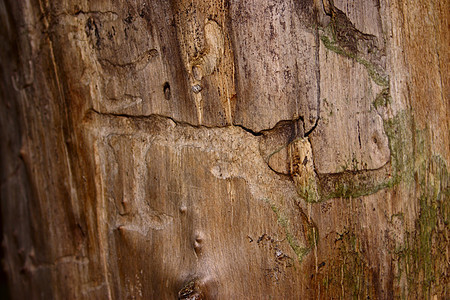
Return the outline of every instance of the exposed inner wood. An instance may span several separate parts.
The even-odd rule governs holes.
[[[218,1],[84,1],[4,0],[0,2],[0,109],[0,194],[6,269],[13,299],[79,299],[297,299],[368,298],[447,299],[448,293],[449,122],[448,2],[435,0],[425,2],[392,0]]]

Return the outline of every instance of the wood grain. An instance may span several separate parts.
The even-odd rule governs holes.
[[[183,1],[84,1],[0,0],[0,102],[0,193],[3,228],[4,263],[13,299],[362,299],[448,299],[448,214],[449,188],[448,163],[450,159],[448,81],[448,1],[431,0],[426,3],[393,0],[349,1],[345,0]]]

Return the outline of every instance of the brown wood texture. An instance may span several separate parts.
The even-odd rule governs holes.
[[[270,0],[170,1],[0,0],[0,102],[0,193],[6,268],[13,299],[445,299],[449,299],[449,166],[450,157],[449,44],[449,1],[375,0]]]

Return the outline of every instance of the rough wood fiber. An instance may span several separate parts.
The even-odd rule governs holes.
[[[448,299],[449,145],[448,1],[346,0],[324,1],[183,1],[86,1],[4,0],[0,2],[1,108],[0,117],[0,191],[6,267],[13,299],[352,299]]]

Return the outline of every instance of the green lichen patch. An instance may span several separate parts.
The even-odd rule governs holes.
[[[299,196],[309,203],[317,203],[322,201],[322,199],[319,193],[318,192],[319,188],[317,185],[317,179],[314,177],[310,177],[309,179],[308,177],[306,184],[302,185],[303,184],[297,184],[297,192]]]
[[[399,124],[393,119],[384,124],[391,131],[388,135],[391,150],[395,150],[395,154],[391,152],[391,161],[380,169],[374,170],[358,170],[353,171],[345,169],[343,172],[331,174],[318,174],[300,182],[296,182],[298,195],[310,203],[316,203],[325,201],[331,198],[354,198],[372,194],[386,188],[390,188],[399,183],[402,174],[403,162],[408,161],[402,156],[404,151],[401,149],[403,140],[401,134],[405,134],[407,127],[403,124]],[[367,47],[371,46],[373,37],[369,36],[357,31],[345,15],[341,11],[334,9],[332,17],[332,21],[328,27],[320,29],[320,38],[324,46],[329,50],[355,61],[364,66],[370,77],[376,84],[383,87],[382,91],[378,94],[373,104],[376,109],[382,106],[386,107],[391,101],[388,76],[384,74],[386,72],[377,64],[372,61],[357,49],[358,39],[361,39],[363,44]]]
[[[346,171],[334,174],[317,175],[318,198],[304,197],[308,202],[318,202],[331,198],[354,198],[370,194],[382,189],[398,186],[409,194],[411,204],[418,200],[418,216],[413,231],[404,232],[405,240],[404,244],[391,250],[395,262],[393,266],[394,276],[397,280],[397,291],[407,298],[431,299],[434,294],[441,298],[449,294],[448,285],[449,280],[448,267],[449,263],[448,254],[450,195],[450,181],[447,162],[442,157],[431,152],[430,148],[431,134],[429,129],[418,130],[410,114],[405,110],[392,118],[384,121],[384,128],[388,137],[389,147],[391,155],[389,165],[375,173],[352,171]],[[345,246],[347,250],[332,257],[344,255],[346,263],[330,262],[333,269],[340,269],[343,276],[341,280],[346,291],[353,287],[353,297],[360,297],[368,294],[361,294],[361,283],[354,279],[360,271],[362,282],[370,282],[370,274],[364,273],[366,269],[361,257],[354,251],[349,251],[358,244],[350,233]],[[339,275],[333,273],[322,277],[321,281],[324,286],[333,288]],[[400,213],[391,216],[391,222],[395,219],[400,218],[403,224],[405,217]],[[358,270],[350,277],[345,275],[348,271],[347,266],[352,270]]]
[[[391,188],[399,184],[403,180],[410,183],[413,181],[414,177],[410,170],[414,169],[414,158],[412,129],[412,119],[406,112],[402,112],[395,117],[384,121],[384,129],[388,138],[388,143],[390,151],[390,161],[385,165],[379,169],[367,170],[345,170],[339,173],[317,174],[309,178],[302,184],[298,182],[294,178],[299,196],[309,203],[319,203],[334,198],[357,198],[363,196],[370,195],[387,188]],[[416,147],[423,148],[423,144],[416,140]]]
[[[389,80],[387,76],[383,76],[379,70],[377,69],[376,65],[365,59],[361,57],[357,56],[356,57],[356,61],[361,64],[366,68],[366,70],[373,81],[378,85],[384,87],[389,87]]]
[[[390,163],[381,168],[376,170],[350,171],[345,171],[340,173],[326,174],[319,176],[321,191],[322,201],[334,198],[356,198],[375,193],[383,189],[388,188],[393,186],[393,180],[391,176],[391,168]]]
[[[326,31],[322,31],[320,38],[324,46],[329,50],[343,56],[354,60],[364,66],[370,77],[377,85],[384,87],[389,87],[389,80],[387,76],[382,74],[378,67],[373,63],[361,56],[357,53],[353,53],[348,51],[342,47],[334,40],[330,36],[326,34]]]
[[[372,103],[376,110],[377,109],[381,107],[387,107],[392,101],[392,99],[390,95],[390,91],[389,88],[385,88],[379,93],[378,93],[375,99]]]
[[[330,258],[322,263],[323,267],[319,268],[318,272],[312,279],[312,286],[318,286],[316,290],[320,289],[323,299],[376,299],[376,286],[374,283],[377,279],[374,275],[374,271],[365,257],[365,250],[358,235],[352,229],[344,229],[343,233],[337,233],[334,242],[333,253],[329,256]],[[336,291],[341,292],[336,295]]]
[[[309,178],[307,185],[303,186],[297,185],[297,192],[301,198],[310,203],[317,203],[336,198],[356,198],[368,195],[373,194],[383,189],[393,187],[397,182],[397,178],[392,176],[392,165],[389,163],[378,169],[373,170],[345,171],[337,173],[319,174],[313,178]]]
[[[403,178],[411,183],[413,176],[406,171],[412,168],[413,159],[411,126],[412,122],[406,113],[400,113],[394,118],[384,121],[384,129],[387,135],[390,152],[390,159],[389,163],[379,169],[371,170],[348,170],[338,173],[322,174],[318,174],[316,184],[318,193],[314,194],[312,193],[306,194],[299,190],[299,195],[307,201],[313,203],[325,201],[334,198],[356,198],[376,193],[382,189],[391,188],[400,183]]]
[[[404,298],[415,298],[430,299],[434,295],[448,295],[448,287],[449,277],[447,267],[450,263],[447,256],[448,250],[449,225],[450,182],[447,162],[438,155],[431,153],[429,145],[431,138],[429,129],[417,130],[412,118],[406,113],[401,113],[396,117],[386,121],[384,125],[389,141],[395,183],[401,182],[410,192],[411,201],[418,201],[419,207],[418,217],[415,223],[414,230],[409,232],[405,232],[405,244],[397,248],[392,252],[396,262],[397,278],[400,282],[404,277],[408,285],[402,289]]]
[[[414,158],[413,144],[413,137],[411,129],[412,127],[412,119],[406,112],[402,112],[393,118],[384,121],[384,130],[388,138],[388,143],[390,151],[390,162],[392,166],[392,185],[397,185],[402,179],[411,183],[413,178],[411,170],[413,169]]]
[[[300,212],[302,214],[303,224],[296,224],[295,227],[299,228],[303,227],[306,232],[304,232],[307,242],[307,246],[302,246],[298,239],[294,234],[292,229],[292,225],[289,220],[279,208],[268,200],[267,201],[270,205],[272,210],[277,217],[278,224],[282,226],[285,232],[285,236],[287,241],[289,245],[296,255],[299,263],[301,263],[307,254],[313,249],[314,245],[316,245],[318,237],[318,233],[315,227],[306,220],[304,214]]]
[[[325,47],[329,50],[343,56],[348,57],[346,58],[356,59],[356,55],[349,52],[346,52],[343,48],[339,47],[339,45],[328,36],[324,33],[320,36],[320,38]]]
[[[361,33],[357,30],[345,13],[341,11],[334,7],[332,11],[332,16],[331,21],[329,25],[331,29],[333,34],[333,38],[337,41],[342,48],[351,53],[357,53],[358,50],[357,39],[360,38]]]
[[[447,255],[448,250],[449,222],[450,183],[447,164],[442,158],[436,155],[432,155],[421,163],[414,171],[416,188],[420,189],[419,203],[420,207],[419,215],[416,221],[414,231],[405,233],[407,237],[405,244],[394,252],[398,270],[397,279],[405,276],[408,284],[408,289],[404,291],[405,296],[417,298],[430,299],[432,295],[448,295],[448,284],[449,280],[448,267],[449,263]],[[420,157],[425,153],[419,153]]]

